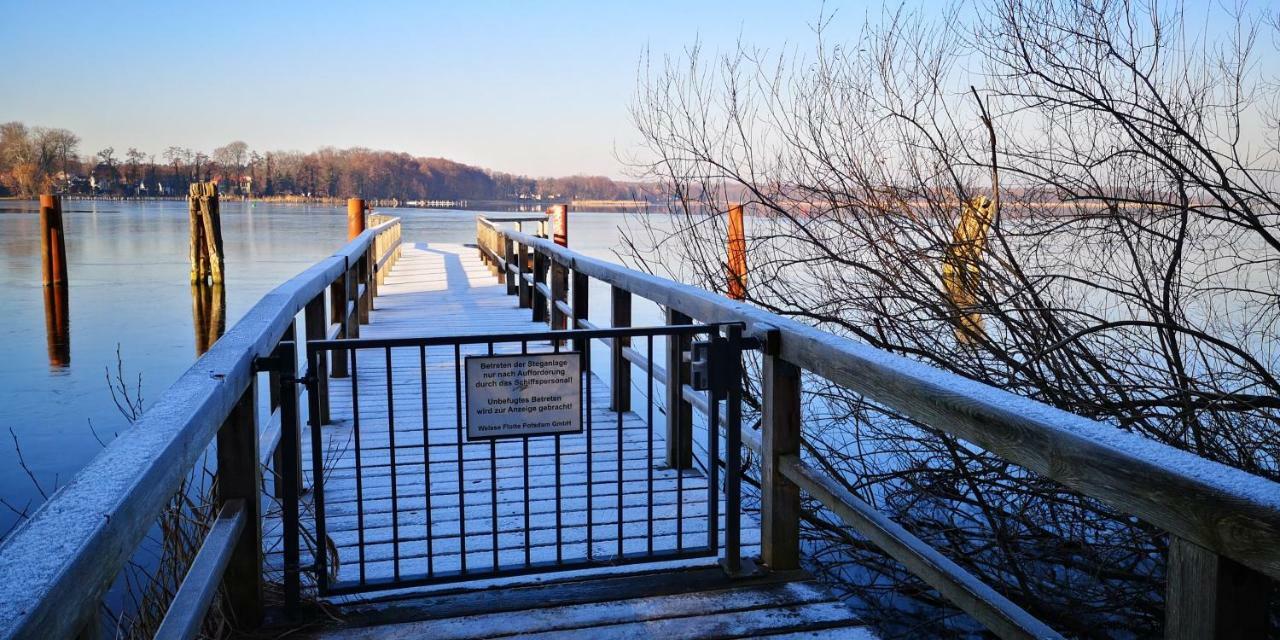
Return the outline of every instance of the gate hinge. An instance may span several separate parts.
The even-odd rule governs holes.
[[[272,355],[268,356],[259,356],[254,358],[252,368],[255,373],[262,372],[275,372],[284,370],[287,365],[287,361],[283,358],[277,355]]]
[[[297,378],[289,378],[289,381],[309,387],[318,381],[315,373],[309,372],[306,374]]]

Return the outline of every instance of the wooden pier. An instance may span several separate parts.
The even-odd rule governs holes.
[[[1177,638],[1267,637],[1270,583],[1280,574],[1280,485],[1065,412],[913,362],[708,292],[585,256],[546,237],[520,232],[515,219],[479,218],[475,246],[443,245],[426,238],[401,238],[398,218],[364,217],[347,245],[264,297],[120,436],[0,546],[0,639],[94,636],[99,604],[188,472],[216,445],[218,514],[156,637],[195,638],[216,598],[243,632],[325,638],[496,637],[599,638],[870,637],[839,601],[801,569],[801,495],[887,553],[996,635],[1008,638],[1061,637],[1052,629],[855,496],[844,481],[810,465],[802,453],[804,374],[838,384],[1169,532],[1166,636]],[[580,431],[500,439],[474,438],[463,397],[468,356],[561,360],[568,353],[580,363]],[[759,429],[742,428],[741,366],[751,358],[760,371]],[[658,327],[632,326],[632,303],[640,298],[659,305],[667,321]],[[760,461],[758,501],[743,498],[742,455],[749,450]],[[591,316],[591,292],[608,291],[608,318]]]

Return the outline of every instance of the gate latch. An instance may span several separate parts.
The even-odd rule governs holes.
[[[709,391],[717,395],[727,392],[729,382],[728,378],[729,358],[733,355],[728,353],[728,341],[717,337],[693,342],[688,353],[688,359],[690,366],[690,381],[692,389],[700,391]]]

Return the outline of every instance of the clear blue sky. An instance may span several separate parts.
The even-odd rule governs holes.
[[[583,173],[623,176],[614,151],[636,143],[628,113],[638,61],[646,45],[657,55],[678,52],[699,38],[709,51],[732,48],[739,35],[755,46],[812,45],[811,25],[823,8],[819,0],[703,2],[654,1],[632,2],[275,2],[60,2],[0,0],[0,120],[71,129],[82,137],[82,154],[113,145],[120,156],[129,145],[159,155],[169,144],[208,150],[239,138],[258,150],[361,146],[450,158],[503,171],[539,175]],[[843,24],[856,29],[867,9],[861,2],[840,7]],[[847,3],[827,2],[827,11]]]
[[[625,176],[616,154],[634,148],[637,139],[628,113],[640,58],[647,46],[658,59],[701,41],[707,53],[732,49],[737,40],[772,50],[813,47],[812,26],[825,7],[821,0],[486,1],[238,2],[0,0],[0,120],[71,129],[81,136],[84,155],[112,145],[120,157],[130,145],[158,155],[170,144],[207,151],[239,138],[258,150],[361,146],[449,158],[497,170],[538,176],[582,173]],[[896,0],[827,0],[824,11],[837,14],[828,31],[829,40],[852,40],[863,21],[899,4]],[[1226,13],[1215,4],[1188,3],[1188,12],[1220,21]],[[1259,64],[1275,65],[1275,49],[1267,42]],[[943,0],[905,0],[930,12]],[[1267,0],[1249,6],[1265,9]]]

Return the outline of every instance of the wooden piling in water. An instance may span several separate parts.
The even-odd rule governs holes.
[[[54,195],[40,195],[41,250],[42,260],[42,279],[44,286],[64,285],[68,282],[67,275],[65,244],[65,235],[62,218],[61,197]]]
[[[568,205],[553,205],[547,209],[547,214],[551,219],[553,241],[560,246],[568,247],[568,219],[569,209]]]
[[[353,240],[366,230],[365,202],[362,198],[348,198],[348,241]]]
[[[746,290],[747,264],[743,207],[739,204],[732,205],[728,212],[727,244],[728,290],[729,297],[735,300],[746,300]]]
[[[222,284],[212,284],[196,283],[191,285],[193,320],[195,332],[195,349],[197,358],[208,351],[225,332],[225,310],[226,306],[225,291]]]
[[[44,301],[48,358],[50,367],[56,369],[70,366],[69,319],[69,304],[68,287],[63,283],[44,287]]]
[[[984,332],[983,317],[979,310],[979,292],[981,288],[981,276],[980,265],[988,243],[988,236],[994,213],[993,200],[983,196],[978,196],[963,204],[960,220],[953,232],[953,241],[947,247],[942,266],[943,283],[948,300],[954,309],[955,336],[958,342],[968,344],[977,340]]]
[[[190,185],[188,200],[190,235],[189,254],[191,265],[190,280],[192,284],[202,284],[210,281],[215,284],[221,284],[223,280],[224,254],[221,232],[218,190],[216,182],[198,182]]]

